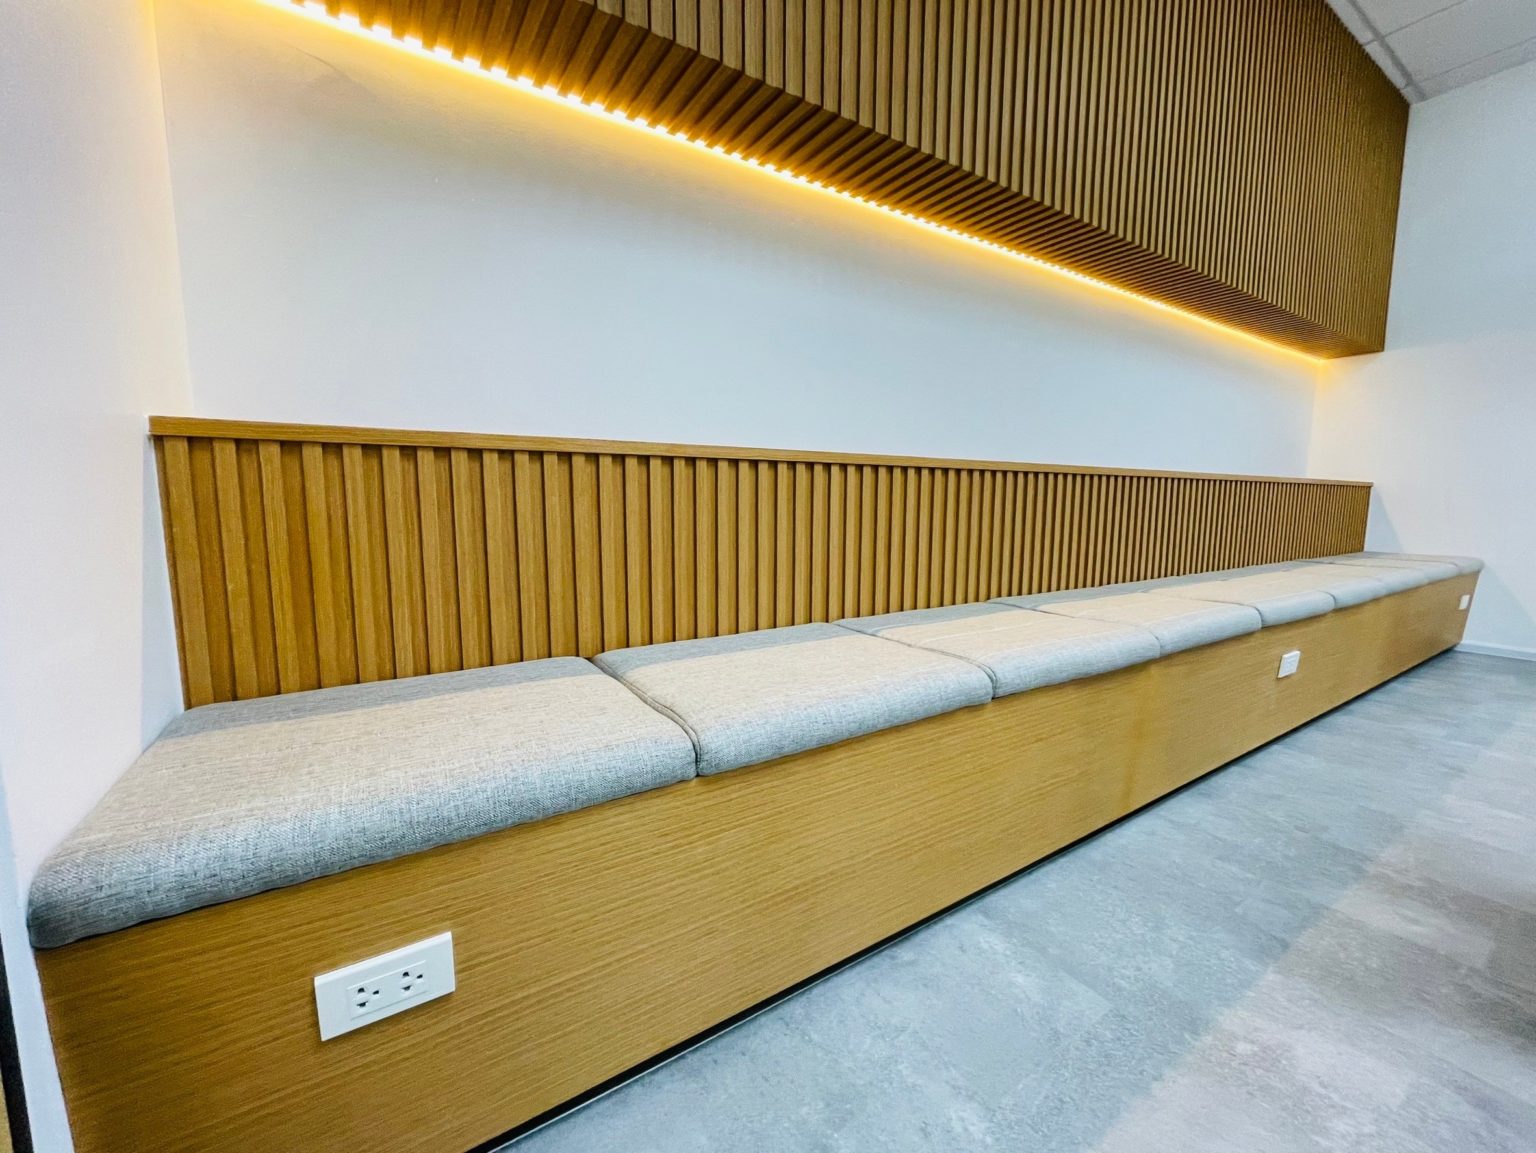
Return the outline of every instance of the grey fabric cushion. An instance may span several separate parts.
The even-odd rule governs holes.
[[[1406,567],[1389,568],[1372,565],[1363,560],[1336,563],[1306,559],[1278,563],[1219,574],[1224,579],[1251,573],[1283,573],[1302,574],[1291,578],[1296,583],[1333,592],[1337,589],[1336,604],[1339,608],[1361,603],[1392,593],[1420,586],[1428,582],[1423,573]]]
[[[1084,600],[1096,600],[1107,596],[1141,592],[1155,592],[1174,587],[1296,569],[1316,563],[1311,560],[1269,563],[1222,570],[1214,570],[1156,578],[1149,578],[1103,586],[1094,586],[1010,597],[996,598],[995,603],[1002,603],[1021,608],[1038,608],[1043,605]]]
[[[1418,574],[1395,570],[1375,570],[1357,565],[1321,565],[1313,560],[1289,560],[1273,574],[1278,580],[1300,588],[1315,588],[1333,597],[1336,608],[1347,608],[1419,585]]]
[[[893,630],[906,627],[961,621],[982,617],[994,617],[1008,610],[999,599],[988,602],[974,602],[934,608],[910,610],[853,618],[844,618],[835,623],[842,627],[877,636],[887,635]]]
[[[689,731],[697,750],[699,774],[714,774],[770,760],[990,700],[991,684],[982,672],[964,662],[825,624],[810,624],[717,638],[675,642],[608,652],[597,657],[595,662]]]
[[[1364,563],[1375,566],[1415,568],[1424,571],[1431,581],[1480,572],[1485,565],[1481,559],[1473,557],[1409,554],[1364,551],[1317,559],[1324,563]]]
[[[194,708],[171,723],[77,829],[44,863],[32,886],[28,923],[34,945],[46,947],[453,842],[689,778],[694,774],[694,751],[684,731],[582,659],[561,658]]]
[[[1165,596],[1246,605],[1258,610],[1266,626],[1273,626],[1332,612],[1337,603],[1330,591],[1296,581],[1288,571],[1276,571],[1233,578],[1189,582],[1166,586],[1158,593]]]
[[[1170,576],[1150,583],[1183,583],[1213,579],[1231,579],[1243,576],[1257,575],[1290,570],[1305,562],[1291,561],[1287,562],[1273,562],[1208,571],[1203,573],[1195,573]]]
[[[1170,597],[1154,592],[1130,592],[1097,597],[1074,597],[1038,603],[1038,611],[1095,620],[1134,625],[1150,632],[1156,637],[1164,655],[1258,631],[1264,622],[1257,609],[1247,605],[1206,602]],[[1022,598],[998,598],[998,603],[1013,604]]]
[[[1411,554],[1380,552],[1363,552],[1362,556],[1370,558],[1372,562],[1391,561],[1437,564],[1444,563],[1453,565],[1462,576],[1481,572],[1485,566],[1484,561],[1479,557],[1455,555],[1427,554]]]
[[[1288,582],[1299,588],[1314,588],[1328,593],[1340,608],[1361,604],[1390,594],[1395,590],[1390,579],[1382,579],[1384,574],[1374,573],[1356,566],[1315,564],[1311,562],[1297,562],[1296,567],[1270,576],[1278,582]]]
[[[1349,573],[1353,576],[1368,577],[1384,586],[1391,593],[1406,591],[1426,585],[1433,579],[1442,579],[1437,575],[1432,575],[1432,571],[1419,567],[1377,565],[1362,561],[1356,562],[1331,564],[1325,567]],[[1447,566],[1446,577],[1456,575]]]
[[[1152,591],[1177,579],[1209,579],[1222,574],[1202,574],[1197,578],[1161,578],[1119,583],[1111,585],[1059,590],[1050,592],[996,598],[990,603],[1001,604],[1016,608],[1035,609],[1047,604],[1057,604],[1099,599],[1104,597]]]
[[[997,697],[1103,673],[1157,658],[1162,652],[1157,638],[1145,630],[1132,626],[1031,611],[992,602],[842,621],[841,625],[911,645],[960,657],[985,669],[992,683]]]
[[[1162,589],[1209,582],[1215,580],[1228,580],[1244,577],[1288,572],[1311,566],[1317,563],[1309,560],[1277,562],[1161,578],[1144,582],[1144,591],[1157,591]]]

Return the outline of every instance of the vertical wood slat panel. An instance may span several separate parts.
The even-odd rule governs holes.
[[[672,497],[672,461],[652,457],[648,461],[650,548],[651,577],[652,643],[668,642],[675,638],[673,586],[674,532]]]
[[[385,542],[381,452],[375,448],[349,444],[342,446],[343,477],[356,636],[358,675],[363,682],[396,677]],[[216,460],[221,446],[234,447],[233,442],[214,441]],[[237,679],[242,665],[236,664]]]
[[[812,621],[813,613],[811,601],[813,548],[812,543],[813,508],[812,466],[805,462],[797,462],[794,466],[794,482],[793,519],[790,550],[793,557],[792,606],[793,624],[804,624]]]
[[[590,655],[607,649],[866,614],[1352,551],[1363,546],[1370,486],[1342,483],[913,462],[732,457],[704,449],[664,453],[579,442],[564,450],[447,443],[369,442],[337,429],[336,436],[158,435],[155,444],[185,697],[189,705],[558,655]]]
[[[489,585],[485,524],[484,493],[481,456],[466,449],[452,449],[449,455],[454,546],[453,560],[459,609],[459,631],[462,667],[468,668],[483,667],[491,663],[492,655],[490,630]]]
[[[590,656],[606,647],[603,634],[603,542],[598,489],[597,458],[590,453],[573,454],[571,465],[575,599],[578,654]]]
[[[273,635],[277,664],[278,692],[290,692],[305,687],[292,583],[281,444],[264,440],[256,444],[261,510],[266,537],[267,587],[272,609]],[[174,506],[176,467],[172,454],[173,437],[158,441],[162,499],[167,512],[165,528],[171,559],[172,599],[178,610],[178,647],[180,651],[185,697],[189,705],[197,699],[195,688],[200,649],[205,651],[206,640],[197,633],[184,631],[189,625],[204,628],[199,617],[191,616],[186,596],[195,594],[195,585],[183,576],[180,568],[190,559],[180,555],[176,526],[170,514]]]
[[[307,442],[300,449],[308,548],[315,610],[314,616],[321,687],[354,683],[356,668],[355,638],[350,635],[350,583],[343,563],[338,563],[338,552],[344,552],[344,518],[335,518],[328,477],[327,458],[329,446]],[[436,671],[455,667],[457,657],[445,658]],[[430,600],[446,608],[450,598],[441,594]],[[438,565],[437,573],[452,569],[450,560]],[[224,640],[217,632],[210,632],[210,640],[215,643]]]
[[[544,523],[542,462],[537,454],[525,451],[513,452],[514,500],[517,530],[519,603],[523,641],[523,659],[540,659],[551,655],[549,640],[549,611],[543,591],[547,574]]]
[[[192,707],[220,699],[215,693],[209,649],[210,633],[216,630],[205,609],[201,555],[196,529],[196,510],[198,499],[193,487],[188,441],[182,437],[164,438],[162,452],[157,454],[168,516],[164,527],[170,563],[169,569],[180,614],[177,630],[186,703]],[[296,644],[296,638],[289,637],[289,644]]]
[[[227,596],[231,652],[250,652],[254,659],[259,652],[255,635],[255,609],[252,596],[252,573],[247,550],[245,516],[240,497],[236,443],[229,441],[214,441],[211,445],[214,490],[217,502],[217,523],[221,545],[221,557]],[[241,700],[259,695],[259,659],[233,663],[234,695]]]
[[[793,554],[795,494],[793,465],[779,461],[775,467],[775,506],[773,547],[775,556],[775,625],[782,627],[794,624],[796,569]]]
[[[416,530],[420,544],[423,576],[423,604],[425,608],[428,672],[437,673],[458,667],[456,654],[450,649],[449,635],[456,622],[451,619],[455,598],[450,600],[449,592],[453,583],[445,584],[443,576],[444,556],[438,487],[437,455],[434,449],[426,447],[416,451],[417,507],[419,518]],[[317,601],[316,615],[325,611]]]
[[[521,659],[521,614],[519,610],[515,511],[512,496],[512,462],[508,454],[485,449],[482,454],[482,466],[486,535],[486,556],[491,638],[491,663],[496,664],[512,663]]]
[[[419,528],[419,499],[416,478],[417,459],[414,451],[393,444],[381,447],[382,494],[384,507],[386,552],[389,577],[390,605],[396,676],[422,675],[429,671],[424,579]],[[270,445],[274,452],[280,451],[278,445]],[[519,603],[514,594],[513,607]]]
[[[632,625],[629,601],[629,536],[634,535],[637,545],[648,533],[648,526],[640,520],[640,504],[627,498],[623,459],[604,453],[598,459],[598,503],[600,524],[601,620],[602,649],[624,647],[630,634],[642,635]],[[638,574],[635,588],[638,594]]]
[[[755,549],[757,560],[756,599],[756,620],[758,628],[766,628],[775,626],[778,600],[776,564],[777,556],[775,521],[777,510],[777,477],[774,465],[769,462],[757,462],[756,467],[756,499],[757,515]],[[741,532],[753,532],[754,526],[741,525]]]
[[[187,462],[194,498],[192,508],[192,536],[200,553],[199,567],[203,584],[202,605],[209,627],[207,649],[210,687],[215,699],[227,699],[236,693],[230,630],[233,616],[230,603],[230,582],[226,579],[223,540],[216,494],[214,455],[211,443],[200,440],[188,442]]]
[[[572,463],[573,454],[546,452],[541,455],[546,567],[543,582],[551,655],[570,655],[579,653],[578,603],[575,594],[574,501]]]
[[[318,688],[321,683],[317,646],[314,642],[315,606],[310,572],[308,535],[310,527],[306,521],[300,444],[271,444],[275,472],[275,487],[268,515],[275,515],[274,526],[280,526],[280,532],[269,533],[269,539],[281,546],[273,549],[272,578],[275,591],[288,605],[295,674],[292,685],[296,689]],[[276,568],[276,558],[281,552],[282,568]]]
[[[719,461],[716,467],[715,535],[716,549],[716,568],[714,578],[716,593],[716,629],[719,635],[728,635],[740,629],[737,603],[739,595],[738,518],[740,500],[736,478],[738,463],[734,461]]]
[[[759,593],[758,580],[759,565],[757,548],[758,536],[758,520],[757,467],[754,462],[746,461],[738,463],[736,524],[737,538],[737,631],[754,631],[758,626]]]
[[[245,540],[252,618],[251,623],[258,690],[257,695],[270,695],[281,691],[276,638],[275,608],[270,597],[271,588],[268,555],[267,527],[264,512],[264,499],[260,475],[259,445],[251,440],[236,444],[235,464],[241,514],[245,523]]]

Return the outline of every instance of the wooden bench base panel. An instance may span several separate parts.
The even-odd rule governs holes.
[[[692,781],[491,836],[110,934],[37,955],[79,1153],[129,1150],[455,1151],[484,1141],[996,881],[1457,643],[1465,618],[1457,602],[1476,585],[1468,576],[1093,679],[1024,694],[750,769]],[[459,986],[451,996],[322,1045],[317,1036],[311,979],[316,974],[448,929],[454,932]],[[1277,681],[1279,654],[1300,648],[1299,674]]]

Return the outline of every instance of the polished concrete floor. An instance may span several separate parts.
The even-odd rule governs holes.
[[[1450,653],[1286,737],[515,1144],[513,1153],[755,1153],[902,1150],[1137,1153],[1477,1153],[1536,1149],[1536,664]]]

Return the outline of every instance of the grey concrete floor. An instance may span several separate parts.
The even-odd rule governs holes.
[[[517,1143],[512,1153],[641,1153],[907,1150],[1136,1153],[1472,1153],[1536,1150],[1536,664],[1450,653],[1316,721]]]

